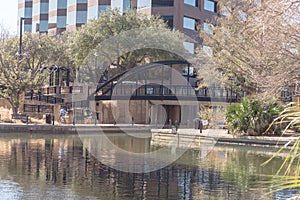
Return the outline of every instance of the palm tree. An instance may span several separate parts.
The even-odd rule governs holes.
[[[274,191],[272,192],[284,189],[300,188],[300,156],[299,152],[300,144],[300,136],[297,137],[292,139],[286,144],[277,151],[274,156],[262,164],[264,165],[268,163],[281,152],[289,146],[291,146],[286,156],[277,172],[273,178],[269,183],[271,184],[270,188]],[[274,120],[272,124],[278,124],[285,127],[282,134],[284,134],[291,129],[297,132],[300,130],[300,103],[291,103],[285,108],[283,112],[281,112],[279,117]]]

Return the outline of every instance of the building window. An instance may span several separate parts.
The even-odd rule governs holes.
[[[184,17],[183,23],[183,27],[187,29],[194,30],[196,30],[196,20],[192,18]]]
[[[204,10],[206,10],[212,12],[217,12],[217,3],[213,1],[209,0],[204,0]]]
[[[152,7],[173,7],[174,5],[174,0],[152,0]]]
[[[173,29],[173,16],[161,16],[161,17],[167,24],[169,28]]]
[[[192,6],[197,7],[198,6],[197,3],[199,1],[195,0],[184,0],[184,3]]]
[[[194,54],[195,52],[195,44],[190,42],[183,42],[184,47],[189,53]]]
[[[77,19],[76,17],[76,23],[86,23],[87,21],[87,11],[77,11],[76,15]]]
[[[207,46],[203,46],[202,48],[205,53],[210,56],[214,55],[213,54],[213,49],[212,51],[211,47]]]
[[[204,21],[203,26],[204,30],[206,33],[213,34],[213,31],[211,25],[212,27],[212,25],[205,22]]]

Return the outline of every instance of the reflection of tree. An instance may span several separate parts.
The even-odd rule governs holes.
[[[252,199],[261,193],[248,192],[253,186],[254,181],[261,180],[257,175],[262,174],[270,174],[275,173],[280,163],[277,159],[273,160],[271,164],[265,167],[259,167],[269,156],[262,155],[258,156],[259,149],[254,150],[234,147],[222,147],[216,146],[214,150],[205,158],[200,159],[203,152],[196,150],[190,150],[175,163],[165,168],[150,173],[140,174],[127,173],[118,171],[110,168],[102,164],[96,159],[85,149],[77,136],[61,136],[53,135],[45,136],[24,134],[18,139],[14,139],[14,136],[6,140],[0,139],[0,165],[1,173],[5,172],[8,177],[14,177],[15,181],[18,182],[24,191],[33,191],[37,198],[45,198],[45,195],[52,195],[62,197],[73,197],[77,199],[97,197],[101,199],[207,199],[215,198],[216,199]],[[117,137],[112,138],[118,144],[122,144],[123,137],[119,142]],[[264,153],[267,149],[260,149]],[[52,194],[53,190],[57,194]]]
[[[281,158],[277,158],[270,166],[266,168],[261,166],[262,163],[267,160],[269,156],[262,155],[258,156],[254,152],[252,153],[248,151],[236,151],[232,152],[226,152],[227,159],[224,165],[224,180],[230,183],[234,183],[235,186],[242,194],[251,188],[255,184],[257,184],[257,182],[265,180],[268,177],[265,175],[273,175],[276,171],[280,165],[279,166]],[[249,165],[249,160],[252,160],[251,165]],[[241,199],[246,199],[245,197],[241,197]]]

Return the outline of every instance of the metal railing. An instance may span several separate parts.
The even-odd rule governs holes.
[[[25,94],[25,100],[32,100],[39,101],[51,104],[60,104],[64,103],[64,99],[59,97],[49,96],[44,95],[40,94],[36,94],[29,93]]]
[[[223,88],[218,87],[212,88],[204,88],[197,90],[192,87],[184,85],[172,85],[168,86],[156,85],[146,85],[138,86],[134,84],[128,85],[123,84],[117,86],[117,87],[113,84],[108,84],[99,90],[95,96],[95,99],[98,100],[111,99],[111,97],[117,98],[128,97],[132,99],[146,99],[144,100],[158,99],[158,97],[162,97],[166,100],[176,100],[175,97],[180,98],[186,98],[187,100],[190,98],[196,97],[198,101],[205,101],[213,99],[221,99],[227,102],[238,102],[244,96],[236,92]]]
[[[83,89],[83,87],[81,86],[51,86],[47,87],[41,88],[41,94],[47,95],[60,94],[67,94],[78,93],[82,93]]]
[[[54,113],[54,106],[52,105],[36,105],[24,104],[23,111],[25,113]]]

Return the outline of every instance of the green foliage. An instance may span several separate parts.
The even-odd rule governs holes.
[[[275,119],[273,124],[278,124],[282,126],[286,126],[285,127],[284,133],[285,132],[289,129],[300,130],[300,105],[298,104],[299,105],[292,103],[286,106],[284,110],[280,113],[279,117]]]
[[[210,108],[204,108],[200,110],[202,111],[198,113],[198,114],[202,120],[208,120],[210,123],[213,117],[213,110]]]
[[[273,157],[266,161],[263,165],[270,164],[270,161],[276,158],[279,153],[286,149],[290,145],[289,151],[286,156],[274,177],[269,183],[272,190],[272,192],[285,189],[298,188],[300,187],[300,168],[299,155],[300,141],[300,137],[292,139],[279,149],[273,156]],[[300,129],[300,104],[292,104],[287,104],[287,106],[273,122],[271,125],[278,124],[285,127],[283,134],[289,129]]]
[[[27,33],[23,35],[22,55],[18,55],[19,47],[19,37],[14,37],[2,38],[1,42],[0,57],[0,96],[8,101],[12,105],[13,113],[17,113],[19,108],[21,97],[24,92],[41,87],[45,83],[47,72],[42,68],[51,64],[59,64],[60,62],[61,55],[64,55],[64,50],[57,47],[59,45],[55,37],[50,37],[45,34],[37,35]]]
[[[171,44],[178,49],[183,49],[182,34],[178,31],[168,29],[166,23],[158,16],[145,16],[140,14],[133,10],[122,14],[117,8],[104,13],[97,19],[90,21],[75,32],[68,35],[70,46],[70,55],[74,60],[77,67],[80,67],[84,62],[88,55],[92,53],[97,49],[99,54],[107,54],[106,59],[110,62],[109,64],[116,66],[122,70],[124,70],[135,66],[146,59],[149,61],[155,61],[159,57],[160,59],[164,58],[166,59],[174,57],[174,55],[159,49],[145,49],[141,48],[137,50],[129,52],[123,51],[122,50],[130,48],[133,42],[143,44],[143,40],[149,40],[149,37],[161,40],[158,42],[165,44]],[[166,31],[162,34],[156,33],[153,35],[147,35],[147,33],[140,32],[132,35],[131,38],[125,38],[122,40],[117,40],[112,37],[119,35],[124,32],[137,29],[142,30],[148,29],[149,28],[165,29]],[[104,50],[97,48],[101,43],[103,46],[103,41],[105,44]],[[119,55],[118,59],[110,57],[110,54]],[[105,43],[109,38],[111,42],[109,45]]]
[[[245,151],[240,146],[232,151],[227,152],[226,156],[226,160],[224,168],[224,180],[228,182],[233,182],[237,187],[243,191],[245,191],[252,187],[250,186],[264,180],[268,180],[271,178],[263,176],[263,174],[273,175],[276,171],[280,165],[281,158],[278,157],[271,162],[272,165],[264,166],[266,167],[261,167],[261,163],[270,157],[263,153],[258,156],[256,150],[252,148],[248,148],[252,150]],[[244,199],[243,197],[239,199]],[[270,153],[272,152],[267,152]]]
[[[286,149],[290,150],[289,151],[286,155],[276,173],[272,178],[272,180],[265,182],[269,184],[269,188],[271,189],[271,193],[281,190],[285,189],[300,188],[300,170],[299,155],[300,141],[300,137],[296,138],[298,139],[292,139],[283,146],[269,159],[262,164],[262,166],[269,165],[271,165],[271,161],[275,159],[278,155]],[[290,149],[288,146],[291,145]]]
[[[241,104],[233,105],[229,106],[226,112],[226,119],[228,126],[230,132],[235,133],[242,133],[250,135],[260,135],[266,133],[278,134],[280,130],[280,127],[276,125],[269,127],[272,122],[279,114],[283,109],[283,108],[277,100],[271,99],[260,100],[253,96],[252,97],[248,97],[242,100]]]

